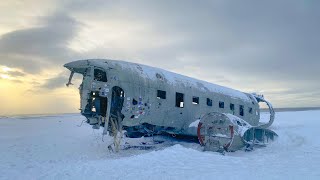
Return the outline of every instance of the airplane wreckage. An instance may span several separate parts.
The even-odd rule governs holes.
[[[181,75],[161,69],[140,64],[121,61],[102,59],[90,59],[71,62],[64,65],[71,72],[67,86],[71,84],[74,73],[83,74],[83,79],[79,88],[81,101],[80,105],[81,114],[86,117],[88,123],[96,129],[104,126],[103,135],[108,134],[114,137],[114,145],[118,152],[123,130],[127,137],[135,137],[150,136],[162,134],[170,134],[174,136],[196,137],[205,150],[221,152],[232,151],[251,148],[256,145],[266,145],[277,137],[277,133],[267,129],[274,121],[275,113],[270,103],[264,99],[263,95],[252,94],[243,92]],[[260,101],[268,105],[270,113],[270,120],[266,123],[260,123]]]

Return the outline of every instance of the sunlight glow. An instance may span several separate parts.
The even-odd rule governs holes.
[[[7,72],[13,70],[11,68],[4,66],[3,65],[2,70],[3,72]]]
[[[9,79],[11,77],[8,75],[4,74],[0,74],[0,77],[3,79]]]

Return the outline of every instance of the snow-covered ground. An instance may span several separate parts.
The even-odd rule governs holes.
[[[276,119],[271,128],[279,134],[278,140],[265,148],[258,148],[251,152],[238,151],[233,153],[228,153],[224,156],[214,152],[202,152],[200,146],[195,143],[190,143],[174,140],[160,148],[149,150],[140,150],[134,149],[124,150],[116,154],[108,151],[107,147],[112,139],[104,136],[104,143],[102,139],[101,130],[92,130],[90,126],[85,123],[80,127],[78,127],[84,119],[81,115],[36,116],[0,118],[0,179],[225,179],[320,179],[320,111],[304,111],[302,112],[282,112],[276,114]]]

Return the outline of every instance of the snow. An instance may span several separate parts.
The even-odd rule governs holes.
[[[205,92],[208,91],[214,92],[226,95],[236,99],[241,99],[248,102],[251,102],[251,99],[244,93],[237,90],[226,87],[211,83],[205,81],[199,80],[189,77],[172,72],[159,68],[149,66],[136,63],[132,63],[124,61],[115,60],[97,59],[96,60],[90,59],[90,62],[97,65],[98,66],[108,68],[106,62],[110,63],[114,65],[119,65],[124,70],[128,70],[138,72],[138,74],[142,77],[153,80],[156,80],[156,73],[158,73],[163,76],[170,84],[174,84],[178,82],[185,84],[187,86],[192,86],[197,87],[203,91]]]
[[[195,121],[190,124],[189,127],[196,127],[197,128],[200,121],[200,119],[199,119]]]
[[[252,127],[252,126],[242,119],[234,115],[228,113],[224,113],[224,115],[225,115],[229,118],[232,123],[238,127],[236,131],[236,135],[237,134],[241,136],[245,135],[244,134],[248,129]],[[241,126],[239,126],[237,122],[239,122],[243,125]]]
[[[92,130],[90,126],[85,123],[79,127],[84,118],[79,115],[35,116],[0,118],[0,179],[225,179],[320,179],[320,141],[318,136],[320,121],[320,111],[302,111],[300,112],[285,112],[277,113],[275,122],[271,127],[279,136],[277,141],[263,148],[256,148],[250,152],[239,151],[223,155],[213,152],[203,152],[201,147],[196,143],[184,142],[180,140],[173,140],[165,145],[149,150],[139,150],[135,149],[123,150],[118,153],[109,152],[107,147],[111,141],[111,137],[104,137],[102,142],[102,130]]]
[[[230,137],[224,134],[217,133],[219,134],[214,134],[215,138],[216,137],[229,138],[230,138]]]

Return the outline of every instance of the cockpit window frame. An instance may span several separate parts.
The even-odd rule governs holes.
[[[93,76],[95,81],[102,82],[108,82],[107,73],[104,69],[95,67],[94,68]],[[100,71],[100,73],[104,73],[104,75],[102,75],[102,78],[101,76],[99,80],[98,77],[95,76],[99,75],[97,71]]]

